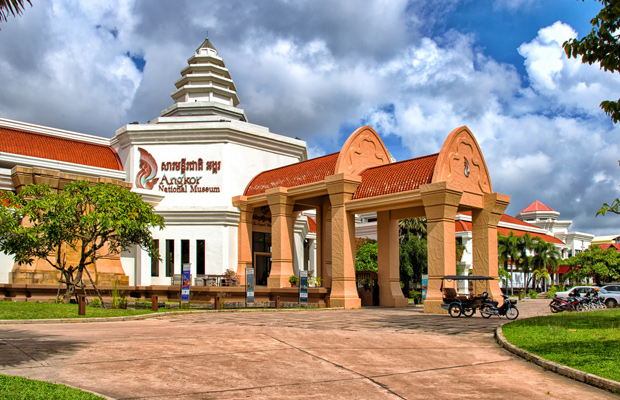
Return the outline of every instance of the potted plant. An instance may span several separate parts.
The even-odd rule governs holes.
[[[299,278],[295,275],[293,275],[289,277],[289,282],[291,285],[291,287],[296,287],[299,282]]]
[[[225,282],[224,286],[237,286],[239,281],[239,277],[237,273],[232,269],[228,268],[225,272],[225,278],[226,284]]]
[[[315,279],[315,285],[317,288],[321,287],[321,283],[322,279],[323,278],[317,277]]]

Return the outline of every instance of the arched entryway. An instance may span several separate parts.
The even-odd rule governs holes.
[[[331,288],[331,305],[349,308],[361,307],[355,280],[355,214],[377,212],[380,305],[390,307],[404,307],[408,304],[399,285],[398,219],[424,217],[428,220],[428,259],[429,281],[425,312],[441,312],[440,277],[456,273],[454,220],[458,211],[472,211],[474,258],[474,274],[497,277],[497,224],[509,201],[508,196],[492,192],[490,177],[476,139],[466,127],[456,128],[447,138],[440,153],[394,163],[376,131],[369,127],[361,127],[351,135],[340,152],[261,173],[249,183],[243,195],[233,198],[233,204],[240,209],[238,274],[244,276],[243,271],[254,264],[252,245],[254,230],[252,222],[258,208],[270,213],[271,251],[271,268],[267,284],[271,287],[285,287],[293,270],[293,226],[298,213],[314,208],[317,218],[317,262],[325,287]],[[485,289],[497,298],[501,294],[498,281],[490,281]]]

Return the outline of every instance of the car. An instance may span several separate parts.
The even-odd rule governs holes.
[[[620,285],[607,285],[601,287],[599,291],[599,295],[603,300],[608,308],[612,308],[617,307],[620,303]]]
[[[620,294],[620,284],[614,284],[610,285],[606,285],[601,287],[600,289],[600,293],[616,293]]]
[[[600,289],[596,286],[575,286],[565,291],[555,293],[555,296],[560,297],[567,297],[578,294],[583,297],[586,293],[592,293],[597,291]]]

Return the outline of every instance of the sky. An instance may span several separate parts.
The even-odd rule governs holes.
[[[570,230],[595,234],[620,234],[620,216],[594,217],[601,204],[619,197],[620,171],[620,126],[615,126],[599,107],[601,100],[619,98],[620,76],[566,57],[561,45],[566,39],[585,36],[591,29],[590,21],[601,7],[595,0],[347,0],[223,0],[219,1],[145,0],[38,0],[26,6],[23,15],[0,24],[0,117],[111,138],[117,129],[133,121],[145,123],[159,116],[160,112],[174,103],[170,97],[182,68],[207,35],[228,67],[249,122],[269,127],[272,132],[306,140],[310,158],[336,152],[355,129],[368,124],[378,132],[397,161],[438,152],[450,131],[465,124],[476,135],[490,172],[494,191],[512,196],[506,214],[515,215],[537,199],[562,214],[559,219],[574,221]]]

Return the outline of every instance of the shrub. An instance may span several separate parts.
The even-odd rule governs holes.
[[[548,299],[552,299],[555,295],[555,294],[558,290],[558,287],[554,286],[552,286],[548,288],[547,297]]]
[[[101,308],[101,300],[99,298],[95,298],[90,301],[90,306],[93,307],[97,308]]]
[[[295,275],[293,275],[289,277],[289,283],[297,285],[299,281],[299,278]]]
[[[532,299],[536,299],[537,297],[537,292],[533,289],[529,291],[528,296]]]

